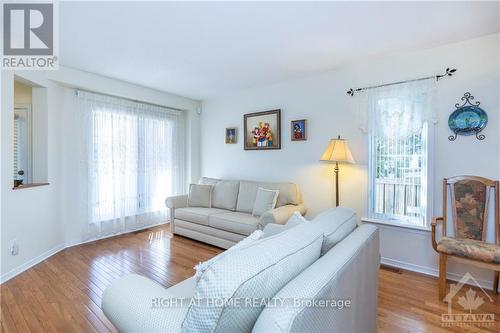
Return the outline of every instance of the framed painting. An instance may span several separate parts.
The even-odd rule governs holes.
[[[307,140],[307,121],[306,119],[303,119],[299,120],[292,120],[291,123],[291,141],[303,141]]]
[[[237,129],[235,128],[226,128],[225,131],[225,143],[228,144],[236,144],[237,142]]]
[[[260,150],[281,149],[281,109],[252,113],[244,115],[244,150]]]

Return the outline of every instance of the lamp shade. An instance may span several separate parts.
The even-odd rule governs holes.
[[[347,141],[340,138],[335,139],[331,139],[327,147],[323,153],[320,160],[322,161],[335,162],[343,162],[350,163],[354,164],[355,162],[353,157],[348,146]]]

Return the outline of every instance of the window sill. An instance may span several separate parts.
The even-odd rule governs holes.
[[[33,184],[29,184],[21,185],[17,187],[13,187],[12,189],[14,190],[18,190],[30,188],[44,186],[50,185],[50,183],[31,183]]]
[[[430,227],[426,227],[413,225],[406,224],[394,221],[390,222],[386,220],[374,218],[364,217],[361,218],[362,222],[372,223],[398,228],[416,230],[426,232],[431,232],[431,228]]]

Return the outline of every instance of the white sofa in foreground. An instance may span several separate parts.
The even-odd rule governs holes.
[[[356,215],[347,209],[340,208],[326,211],[310,223],[306,222],[233,250],[210,265],[197,282],[193,277],[167,289],[144,277],[137,275],[129,275],[122,278],[104,291],[101,309],[120,332],[150,333],[163,332],[256,332],[260,333],[277,332],[376,332],[377,294],[379,259],[379,235],[376,227],[369,225],[356,226]],[[253,303],[253,300],[265,300],[265,303]]]
[[[274,183],[239,180],[224,180],[204,177],[200,179],[199,184],[212,185],[212,204],[210,208],[204,207],[188,207],[188,195],[170,197],[166,199],[166,205],[170,210],[170,224],[172,233],[177,234],[227,249],[256,230],[264,228],[268,223],[284,224],[295,211],[305,214],[307,210],[303,204],[301,192],[295,183],[279,182]],[[253,216],[252,212],[257,193],[259,187],[275,190],[279,190],[276,208],[265,212],[260,216]]]

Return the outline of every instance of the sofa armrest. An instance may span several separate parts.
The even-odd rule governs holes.
[[[283,206],[267,211],[261,215],[259,225],[260,229],[263,229],[266,225],[270,223],[281,224],[281,225],[285,224],[288,220],[293,214],[293,213],[297,211],[301,213],[301,216],[305,214],[307,210],[304,205],[300,204],[301,205],[287,205]]]
[[[126,333],[141,332],[180,332],[182,323],[187,313],[189,306],[189,301],[194,294],[195,286],[194,282],[186,280],[177,285],[167,289],[147,278],[135,274],[131,274],[120,278],[104,290],[102,298],[101,308],[106,316],[120,332]],[[167,304],[168,300],[178,300],[178,303]],[[187,282],[190,286],[185,286]]]
[[[171,209],[173,209],[187,207],[188,203],[188,195],[180,195],[176,196],[172,196],[167,198],[165,202],[166,206]]]
[[[179,208],[183,208],[188,206],[188,195],[177,195],[179,196],[174,196],[168,197],[165,201],[165,205],[169,208],[170,226],[170,230],[172,234],[175,234],[175,209]]]

